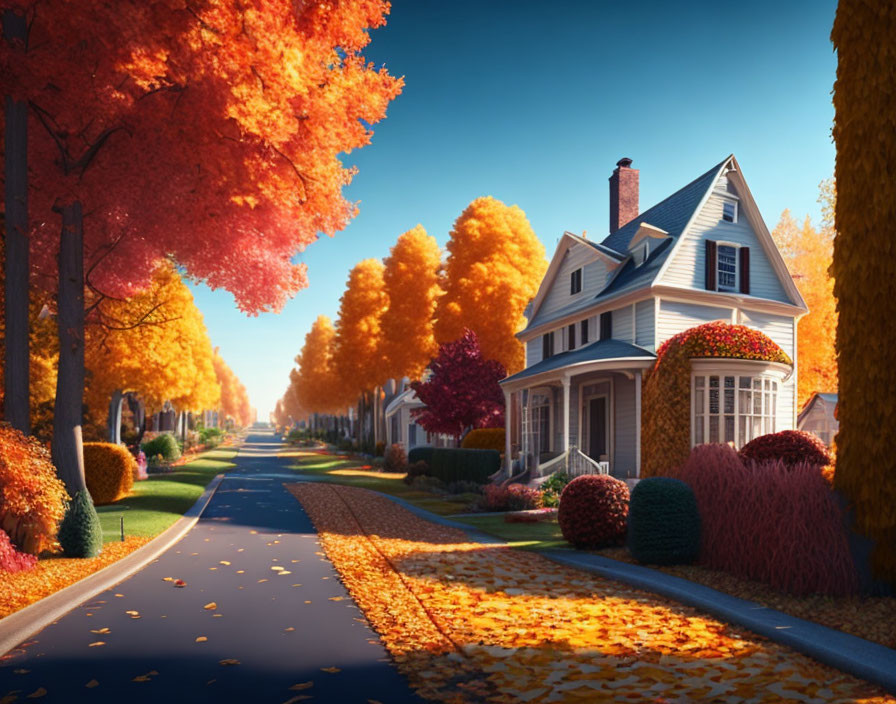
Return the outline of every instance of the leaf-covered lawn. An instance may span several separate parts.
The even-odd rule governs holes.
[[[313,519],[326,550],[358,604],[384,641],[398,665],[421,695],[441,702],[546,702],[615,700],[665,702],[694,701],[791,701],[896,702],[877,688],[768,641],[705,616],[695,610],[640,591],[553,563],[533,552],[470,543],[463,532],[424,521],[385,498],[358,488],[302,482],[288,487]]]

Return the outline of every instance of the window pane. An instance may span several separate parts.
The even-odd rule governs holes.
[[[701,376],[697,376],[695,379],[695,384],[696,388],[703,388],[705,383],[705,377]]]
[[[739,379],[739,387],[743,389],[749,389],[751,386],[751,377],[741,376]]]
[[[751,439],[748,435],[748,418],[742,414],[739,418],[739,442],[741,447],[745,444]]]
[[[734,288],[736,284],[737,258],[737,252],[736,248],[730,246],[720,245],[717,250],[718,254],[718,281],[719,287]]]
[[[761,389],[762,380],[758,377],[753,379],[753,389],[757,390]]]
[[[695,392],[695,412],[699,415],[704,413],[705,395],[704,397],[705,392],[702,388],[698,388]]]
[[[756,438],[763,434],[762,431],[762,422],[761,417],[755,415],[752,419],[752,429],[751,438]]]
[[[735,428],[735,421],[734,416],[730,415],[725,415],[725,433],[724,442],[734,442],[735,438],[734,430]]]
[[[695,419],[695,444],[700,444],[705,442],[704,437],[704,418],[702,415],[698,415]]]
[[[709,412],[715,414],[719,414],[719,377],[715,376],[709,378],[709,384],[710,388],[709,393]]]
[[[708,442],[719,442],[719,418],[716,414],[716,416],[710,416],[709,421],[709,435]]]
[[[724,404],[724,412],[729,414],[734,413],[734,377],[725,377]]]
[[[738,414],[745,415],[750,413],[751,406],[750,391],[741,389],[738,393]]]
[[[761,391],[755,391],[753,395],[753,411],[754,415],[762,415],[762,395]]]

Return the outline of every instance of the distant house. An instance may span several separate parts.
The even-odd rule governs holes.
[[[411,411],[422,408],[426,406],[408,386],[408,380],[406,376],[401,384],[402,390],[386,405],[385,410],[387,444],[401,443],[407,451],[418,446],[430,445],[440,447],[456,447],[456,441],[452,436],[428,433],[413,419]]]
[[[512,441],[537,476],[558,468],[558,459],[588,470],[607,470],[619,479],[639,477],[641,460],[641,389],[643,372],[654,364],[657,347],[673,335],[700,324],[717,320],[750,326],[765,333],[796,362],[796,322],[807,309],[762,218],[734,156],[729,156],[687,185],[644,212],[639,212],[639,173],[627,158],[619,161],[610,178],[610,233],[600,243],[568,232],[561,236],[542,284],[527,311],[528,325],[517,335],[526,348],[526,368],[501,382],[507,403],[507,467],[510,471]],[[709,359],[692,361],[690,443],[732,442],[739,447],[759,435],[796,426],[796,366],[734,359]]]
[[[797,429],[813,433],[830,447],[839,429],[839,421],[836,416],[836,409],[838,401],[838,393],[821,393],[815,392],[808,400],[799,414],[797,420]]]

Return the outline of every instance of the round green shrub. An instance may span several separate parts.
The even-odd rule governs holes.
[[[78,492],[68,507],[59,529],[57,538],[65,556],[75,558],[83,558],[94,557],[99,554],[103,541],[102,531],[99,519],[88,491],[83,490]]]
[[[666,477],[651,477],[640,480],[631,493],[628,520],[628,548],[634,558],[643,563],[662,565],[682,564],[692,562],[698,557],[700,546],[700,518],[694,493],[688,485],[679,480]]]
[[[629,497],[629,491],[626,483],[608,475],[588,475],[575,478],[564,488],[561,494],[558,512],[558,521],[564,538],[577,548],[591,549],[621,544],[625,539]]]
[[[148,441],[142,444],[141,448],[147,457],[153,457],[160,455],[167,461],[177,460],[181,454],[177,440],[171,433],[163,433]]]

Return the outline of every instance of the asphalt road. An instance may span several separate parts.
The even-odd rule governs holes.
[[[12,693],[21,701],[34,694],[42,701],[139,703],[144,702],[285,702],[296,701],[394,704],[420,701],[391,663],[381,643],[343,587],[334,568],[324,556],[312,524],[296,500],[281,485],[295,477],[275,455],[280,445],[270,434],[251,434],[196,526],[162,556],[110,590],[79,606],[19,647],[0,665],[0,704]],[[165,578],[185,580],[184,588]]]

